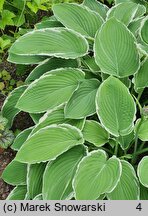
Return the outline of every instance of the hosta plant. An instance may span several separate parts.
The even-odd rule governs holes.
[[[26,80],[25,85],[15,89],[9,96],[3,106],[2,111],[3,116],[9,120],[8,124],[11,128],[14,116],[21,111],[28,112],[34,121],[34,126],[26,129],[19,134],[14,141],[12,148],[17,151],[16,157],[7,167],[3,173],[2,177],[8,183],[16,186],[7,199],[35,199],[58,200],[66,199],[87,200],[103,199],[122,200],[148,199],[148,148],[146,142],[148,138],[148,122],[146,94],[146,87],[148,87],[148,77],[147,73],[148,63],[148,19],[145,6],[131,1],[117,1],[113,7],[109,8],[105,5],[94,0],[85,0],[81,5],[67,3],[53,5],[54,16],[45,23],[38,24],[33,31],[19,38],[11,47],[9,51],[8,61],[19,64],[36,64],[36,66],[30,73]]]

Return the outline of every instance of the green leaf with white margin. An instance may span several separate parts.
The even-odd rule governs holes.
[[[148,87],[148,74],[147,76],[148,68],[148,57],[142,64],[138,72],[138,73],[135,74],[134,81],[135,90],[138,91],[140,89],[144,89],[142,88]]]
[[[125,3],[121,3],[116,5],[109,10],[107,14],[107,19],[109,19],[113,17],[114,17],[123,23],[124,23],[127,27],[132,20],[133,20],[138,8],[138,4],[131,2],[123,2]]]
[[[13,90],[6,99],[2,107],[1,113],[2,111],[2,116],[8,119],[8,123],[7,126],[10,127],[12,126],[12,123],[14,118],[20,111],[21,110],[15,107],[20,97],[23,93],[27,87],[28,86],[23,86],[19,87]]]
[[[79,163],[86,153],[86,151],[84,147],[79,145],[79,146],[74,147],[58,157],[56,160],[52,161],[49,162],[46,168],[43,179],[43,190],[42,192],[44,201],[45,200],[65,200],[71,198],[73,195],[72,181],[75,174],[78,163]]]
[[[18,151],[23,144],[27,139],[29,135],[33,129],[33,127],[32,127],[25,129],[25,130],[18,134],[13,143],[11,146],[11,149]]]
[[[109,135],[107,131],[103,128],[101,124],[100,125],[97,121],[91,120],[86,120],[84,127],[82,132],[85,140],[89,142],[94,144],[94,145],[98,147],[102,146],[106,143],[107,143],[109,139]]]
[[[146,118],[142,120],[140,122],[140,119],[137,123],[138,130],[137,133],[139,139],[143,141],[148,141],[148,118]],[[139,123],[139,127],[138,125]]]
[[[84,124],[85,119],[74,120],[72,119],[66,119],[64,116],[64,108],[62,107],[60,107],[54,110],[48,111],[47,111],[40,120],[38,124],[37,123],[35,127],[32,131],[30,135],[31,136],[39,130],[47,126],[54,124],[60,124],[65,123],[70,124],[80,129],[81,130]]]
[[[107,156],[105,152],[106,151],[100,150],[96,151],[93,151],[83,158],[81,162],[79,163],[76,174],[74,178],[73,186],[75,194],[75,198],[78,200],[94,200],[98,198],[101,194],[113,191],[120,179],[122,169],[121,164],[119,159],[114,156],[111,158],[107,160]]]
[[[59,68],[61,69],[54,70],[49,73],[49,74],[41,76],[38,80],[36,80],[30,84],[30,85],[23,94],[19,100],[16,106],[18,108],[22,110],[27,112],[34,113],[44,112],[48,110],[48,109],[52,109],[68,101],[72,94],[74,92],[78,85],[80,81],[84,79],[84,74],[81,70],[72,68]]]
[[[95,12],[84,6],[76,4],[62,3],[60,4],[56,4],[52,7],[55,16],[62,24],[68,28],[80,33],[82,35],[89,38],[94,38],[95,35],[97,30],[100,28],[103,23],[103,20],[101,16]]]
[[[76,68],[78,67],[78,63],[77,60],[69,59],[65,60],[67,59],[55,58],[49,58],[51,59],[47,59],[40,64],[38,66],[34,68],[25,81],[27,83],[34,81],[34,80],[39,78],[44,74],[49,71],[53,70],[54,69],[67,67]]]
[[[89,80],[85,80],[80,83],[78,88],[73,94],[67,103],[64,110],[65,116],[67,118],[78,119],[93,115],[96,111],[95,103],[95,99],[98,88],[100,84],[100,82],[96,79],[87,79]]]
[[[95,58],[88,55],[84,57],[81,59],[81,60],[84,65],[89,68],[90,71],[95,74],[98,75],[98,72],[100,72],[100,68],[98,66],[95,61]],[[88,71],[87,72],[88,74]]]
[[[45,114],[43,113],[29,113],[30,116],[34,123],[37,124],[42,116]]]
[[[18,55],[13,53],[9,53],[8,59],[7,60],[12,63],[19,64],[26,64],[24,65],[33,64],[38,64],[44,61],[47,57],[48,56],[44,56],[30,55],[32,56],[26,55]]]
[[[28,197],[29,195],[30,199],[32,199],[42,192],[42,186],[43,174],[45,170],[46,164],[47,163],[41,163],[37,164],[39,163],[35,164],[29,165],[28,169],[27,178],[27,189]]]
[[[139,56],[137,48],[135,43],[135,39],[133,35],[126,27],[125,25],[116,19],[115,18],[111,18],[105,22],[97,33],[95,39],[95,43],[94,47],[95,57],[96,62],[100,68],[103,73],[105,73],[119,77],[126,77],[135,73],[136,73],[139,67]]]
[[[38,22],[35,26],[35,29],[52,28],[57,27],[63,27],[63,25],[59,22],[55,20],[49,20],[51,19],[47,20],[44,20],[39,23]]]
[[[88,43],[84,37],[74,31],[63,28],[49,28],[47,29],[35,30],[26,34],[22,36],[18,39],[14,43],[9,50],[10,55],[11,54],[20,55],[33,56],[37,55],[42,56],[52,56],[64,58],[69,58],[73,59],[86,55],[88,51]]]
[[[138,38],[139,34],[139,30],[141,26],[142,20],[143,22],[143,17],[141,17],[136,19],[135,19],[129,24],[128,29],[133,33],[136,38]]]
[[[33,200],[43,200],[42,194],[38,194],[36,197],[35,196]]]
[[[139,179],[140,183],[147,188],[148,188],[148,156],[144,156],[141,160],[138,165],[137,172]]]
[[[15,187],[8,196],[7,199],[8,200],[24,200],[27,192],[27,186],[23,185],[18,185],[20,186]]]
[[[142,26],[141,27],[140,35],[142,40],[143,40],[144,43],[148,45],[148,15],[143,22]]]
[[[132,132],[134,125],[135,116],[136,112],[136,106],[134,101],[132,97],[129,92],[128,88],[118,79],[114,77],[111,76],[105,80],[100,86],[97,93],[96,97],[96,101],[97,113],[102,125],[103,125],[108,132],[117,137],[121,135],[122,136],[124,136]]]
[[[123,150],[128,149],[131,143],[134,138],[134,132],[133,131],[129,134],[124,136],[120,136],[118,137],[118,141],[120,145]]]
[[[140,193],[139,182],[134,169],[130,163],[126,161],[122,160],[121,161],[122,169],[122,173],[120,179],[120,180],[115,188],[112,192],[107,194],[107,197],[111,200],[138,200],[140,196]]]
[[[86,6],[92,10],[96,12],[104,19],[106,18],[106,14],[109,8],[104,4],[101,3],[96,0],[84,0],[83,3],[84,6]]]
[[[14,185],[25,185],[26,183],[27,167],[27,165],[23,163],[21,163],[17,161],[13,160],[5,169],[3,172],[2,177],[3,180],[9,184]]]
[[[39,162],[44,162],[46,161],[55,159],[55,158],[74,146],[84,143],[83,136],[80,130],[73,126],[66,124],[63,124],[59,125],[54,125],[48,126],[38,131],[26,141],[16,156],[16,160],[22,162],[33,164]]]

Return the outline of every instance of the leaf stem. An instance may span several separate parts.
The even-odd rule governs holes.
[[[146,148],[141,150],[140,150],[136,152],[136,156],[143,153],[148,152],[148,148]]]
[[[117,157],[118,154],[118,149],[119,145],[117,139],[116,142],[114,153]]]

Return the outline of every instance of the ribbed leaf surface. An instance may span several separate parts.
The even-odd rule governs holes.
[[[148,119],[147,118],[143,120],[140,121],[143,121],[138,124],[140,124],[137,134],[139,139],[143,141],[148,141]]]
[[[27,177],[27,191],[28,195],[30,198],[31,199],[35,198],[34,197],[42,192],[42,185],[43,175],[46,165],[46,163],[40,163],[38,164],[33,164],[29,166]]]
[[[76,68],[78,67],[78,62],[75,60],[72,59],[68,60],[70,59],[65,60],[67,59],[55,58],[52,58],[48,59],[43,62],[33,69],[32,71],[27,78],[25,82],[27,83],[30,82],[34,81],[36,79],[40,78],[40,76],[41,76],[47,72],[52,70],[54,69],[67,67]]]
[[[2,116],[6,118],[7,120],[8,118],[8,125],[6,126],[11,127],[14,117],[20,112],[20,109],[19,109],[15,107],[20,97],[23,93],[25,90],[27,86],[23,86],[19,87],[13,90],[9,95],[5,101],[2,107],[1,113],[2,111]]]
[[[123,2],[125,3],[118,4],[111,8],[108,12],[107,18],[109,19],[113,17],[114,17],[123,23],[128,26],[129,24],[133,19],[136,13],[138,8],[138,4],[131,2]]]
[[[142,185],[148,188],[148,156],[144,156],[138,165],[137,172],[139,179]]]
[[[24,64],[28,65],[29,64],[38,64],[44,61],[47,57],[48,56],[44,56],[30,55],[32,56],[24,55],[18,55],[13,53],[9,53],[8,60],[10,62],[17,64]]]
[[[100,28],[103,23],[103,21],[102,17],[98,14],[94,12],[88,8],[81,5],[65,3],[60,3],[62,4],[55,4],[53,7],[53,11],[56,18],[65,26],[70,29],[72,29],[78,32],[84,36],[93,38],[95,35],[96,31]]]
[[[26,184],[27,167],[27,165],[14,160],[6,167],[6,168],[3,172],[2,176],[3,180],[9,184],[14,185],[22,185]]]
[[[55,160],[51,162],[47,165],[46,170],[44,174],[43,189],[43,199],[46,200],[64,200],[69,198],[72,194],[73,190],[72,185],[72,181],[75,174],[76,170],[78,164],[85,154],[85,150],[83,146],[78,146],[73,148],[61,155]]]
[[[87,120],[85,123],[84,127],[82,132],[85,140],[89,142],[94,144],[95,146],[99,146],[98,147],[103,145],[108,142],[109,136],[108,132],[97,122],[93,120]]]
[[[27,139],[33,128],[34,127],[29,127],[31,128],[28,128],[24,130],[20,133],[18,134],[13,143],[11,146],[11,148],[18,151],[23,144]]]
[[[74,120],[76,119],[66,119],[64,116],[64,109],[62,108],[58,108],[58,109],[51,111],[50,111],[46,113],[45,114],[40,120],[39,122],[32,131],[30,135],[30,136],[42,128],[43,128],[50,125],[54,124],[58,124],[67,123],[71,125],[75,126],[81,130],[83,126],[84,122],[84,119]]]
[[[130,133],[133,129],[133,125],[135,118],[136,107],[134,101],[127,88],[123,83],[116,78],[115,78],[111,76],[105,80],[101,85],[98,90],[97,94],[96,99],[97,112],[102,124],[106,129],[108,131],[115,136],[120,136],[118,135],[124,136]]]
[[[15,187],[11,192],[7,198],[7,200],[24,200],[27,192],[27,186],[23,185],[18,185],[20,186]]]
[[[75,193],[76,199],[81,200],[93,200],[97,199],[100,195],[106,192],[111,192],[116,186],[120,178],[121,172],[121,165],[119,159],[118,159],[114,156],[108,160],[105,152],[101,150],[96,151],[92,152],[81,161],[78,167],[73,186],[74,186]]]
[[[126,161],[121,160],[122,168],[122,173],[120,179],[120,180],[114,190],[106,196],[111,200],[135,200],[139,199],[140,194],[139,183],[134,169],[131,164]]]
[[[43,112],[49,109],[52,109],[67,101],[71,96],[73,92],[77,87],[80,80],[84,79],[84,74],[81,70],[69,68],[64,68],[66,69],[58,69],[49,74],[50,75],[43,76],[39,79],[31,83],[17,103],[17,108],[28,112],[33,113]]]
[[[148,77],[147,73],[148,69],[148,57],[143,63],[140,68],[138,72],[139,73],[136,73],[134,80],[135,89],[138,90],[142,88],[148,87]]]
[[[96,0],[84,0],[83,3],[84,6],[86,6],[92,10],[98,13],[99,15],[100,13],[100,15],[104,20],[106,18],[106,14],[108,10],[108,7],[104,4],[101,3]]]
[[[96,63],[97,63],[103,73],[105,73],[119,77],[125,77],[133,74],[136,73],[139,67],[139,58],[138,51],[135,44],[135,40],[133,36],[126,27],[126,26],[114,18],[111,18],[103,25],[100,31],[96,34],[95,41],[95,45],[94,47]]]
[[[40,130],[28,139],[24,144],[18,153],[17,152],[16,159],[17,161],[29,163],[33,164],[34,163],[43,161],[52,160],[54,159],[61,154],[74,146],[81,144],[84,142],[82,134],[80,130],[75,127],[71,126],[67,124],[57,125],[52,125],[44,128]]]
[[[96,79],[87,79],[89,80],[85,80],[80,83],[78,88],[73,94],[68,102],[65,107],[65,117],[67,118],[78,119],[83,118],[87,116],[89,116],[95,113],[96,112],[95,101],[96,93],[100,84],[100,82]]]
[[[51,28],[58,27],[62,27],[63,25],[59,22],[55,20],[49,20],[51,19],[47,20],[44,20],[39,23],[36,24],[35,27],[37,29]]]
[[[141,29],[141,37],[144,42],[148,45],[148,17],[146,17]]]
[[[36,30],[26,34],[19,38],[11,47],[9,51],[10,54],[21,55],[29,55],[29,57],[33,55],[46,56],[54,56],[64,58],[77,58],[83,56],[87,53],[88,49],[88,44],[86,40],[80,35],[70,30],[63,28],[54,28],[49,29],[46,29]]]

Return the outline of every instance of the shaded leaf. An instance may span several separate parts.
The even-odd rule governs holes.
[[[7,199],[8,200],[24,200],[27,192],[27,186],[23,185],[18,185],[20,186],[15,187],[8,196]]]
[[[147,188],[148,188],[148,156],[144,156],[141,160],[138,165],[137,172],[139,179],[141,184]]]

